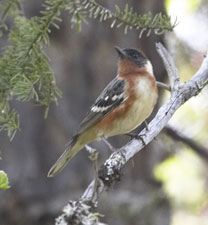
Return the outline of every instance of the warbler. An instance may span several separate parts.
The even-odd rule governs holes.
[[[126,48],[122,49],[116,46],[115,48],[118,54],[118,62],[117,75],[105,88],[92,106],[84,119],[81,123],[77,133],[72,137],[68,146],[64,152],[52,167],[48,173],[48,177],[52,177],[59,173],[64,168],[71,158],[84,148],[85,145],[102,137],[107,138],[111,136],[129,133],[141,124],[151,113],[157,101],[158,93],[156,82],[153,72],[152,65],[143,52],[133,48]]]

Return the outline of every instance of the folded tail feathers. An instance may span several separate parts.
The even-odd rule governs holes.
[[[62,171],[62,170],[67,164],[70,159],[78,152],[84,147],[82,146],[80,146],[77,142],[78,135],[76,135],[72,137],[71,141],[68,146],[64,152],[55,163],[49,171],[47,176],[49,177],[53,177],[58,174],[58,173]]]

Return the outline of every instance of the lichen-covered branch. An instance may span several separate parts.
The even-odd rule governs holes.
[[[193,78],[183,85],[180,80],[175,66],[171,57],[165,48],[161,43],[157,43],[156,48],[158,52],[162,58],[165,66],[168,73],[171,90],[172,94],[169,100],[161,107],[153,120],[149,123],[148,128],[150,129],[143,129],[140,133],[143,137],[144,142],[147,144],[151,142],[161,131],[167,124],[170,119],[179,107],[192,97],[198,94],[201,90],[207,83],[208,79],[208,54],[204,59],[201,66],[198,71],[193,77]],[[119,180],[121,168],[144,147],[142,141],[134,139],[128,143],[117,151],[111,154],[111,155],[101,167],[98,173],[98,180],[96,180],[96,190],[94,189],[94,185],[95,181],[92,181],[81,198],[77,201],[73,202],[74,205],[79,204],[79,213],[82,203],[85,209],[87,203],[89,211],[92,214],[92,209],[96,206],[98,199],[101,194],[105,189],[107,187],[111,186],[114,181]],[[70,213],[66,214],[63,210],[63,214],[56,220],[56,225],[83,224],[89,224],[84,222],[79,216],[79,223],[71,223],[73,216],[78,214],[76,208],[70,208]],[[97,223],[91,223],[94,224],[100,224],[98,220]],[[71,200],[69,204],[72,204]]]

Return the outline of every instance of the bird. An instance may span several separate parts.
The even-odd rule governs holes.
[[[152,65],[150,61],[142,51],[134,48],[121,48],[116,46],[115,48],[118,54],[117,75],[104,89],[91,107],[83,120],[80,124],[79,128],[75,135],[71,139],[66,149],[51,168],[48,173],[48,177],[53,177],[59,173],[67,164],[71,158],[84,148],[84,146],[95,140],[99,140],[102,138],[106,138],[117,135],[126,134],[130,132],[140,125],[150,116],[157,101],[158,95],[157,87]]]

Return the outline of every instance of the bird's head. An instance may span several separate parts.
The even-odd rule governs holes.
[[[142,51],[132,48],[126,48],[122,49],[122,48],[116,46],[115,48],[117,52],[119,57],[119,61],[124,61],[122,60],[128,61],[138,67],[142,68],[146,68],[147,71],[151,74],[153,74],[152,67],[152,66],[151,62],[150,62]]]

